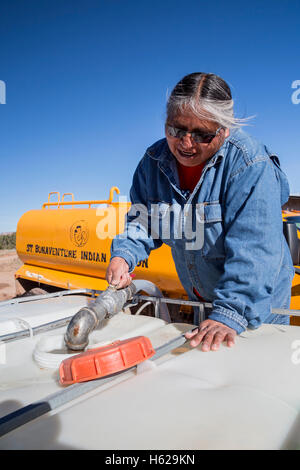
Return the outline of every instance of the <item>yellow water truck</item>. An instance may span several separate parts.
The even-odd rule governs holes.
[[[45,293],[60,290],[87,289],[96,290],[105,290],[108,285],[105,279],[105,274],[110,258],[110,248],[112,237],[124,230],[124,217],[130,206],[128,202],[113,202],[114,193],[120,194],[118,187],[112,187],[108,200],[75,201],[73,193],[64,193],[61,198],[59,193],[50,193],[48,197],[48,202],[44,203],[41,209],[29,211],[22,215],[17,225],[16,242],[17,253],[23,264],[15,274],[17,295]],[[166,244],[152,252],[147,260],[141,261],[134,271],[134,279],[143,279],[151,281],[158,286],[166,297],[186,299],[186,294],[178,278],[170,249]],[[292,294],[291,309],[300,309],[300,274],[296,273],[292,285]],[[286,206],[283,211],[283,218],[300,213]],[[57,197],[56,201],[49,202],[53,194]],[[296,317],[291,317],[291,323],[296,324]],[[66,195],[72,200],[66,201]]]

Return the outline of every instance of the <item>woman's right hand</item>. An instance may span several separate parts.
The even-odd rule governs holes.
[[[119,257],[114,257],[110,262],[106,272],[106,279],[109,284],[113,285],[118,289],[126,287],[131,283],[132,279],[129,273],[129,267],[127,263],[123,258]]]

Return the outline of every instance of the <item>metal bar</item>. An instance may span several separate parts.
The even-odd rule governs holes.
[[[159,318],[161,316],[159,316],[160,300],[159,298],[156,298],[155,305],[154,304],[155,309],[154,314],[155,318]]]
[[[0,302],[0,308],[4,306],[17,304],[31,301],[42,300],[54,297],[59,297],[68,295],[73,294],[80,294],[87,293],[92,294],[95,292],[103,292],[101,291],[97,291],[89,289],[73,289],[69,290],[58,291],[53,293],[37,295],[23,297],[19,297],[12,299]]]
[[[32,331],[34,335],[38,333],[62,327],[68,324],[71,319],[73,315],[51,322],[32,328]],[[11,341],[25,338],[30,336],[30,332],[28,328],[23,330],[19,331],[0,336],[0,341],[3,342],[7,342]]]
[[[69,205],[82,205],[86,204],[90,206],[91,208],[91,204],[111,204],[113,200],[114,194],[115,192],[120,195],[120,191],[118,187],[114,186],[110,188],[109,199],[107,200],[94,200],[78,201],[74,201],[74,197],[73,193],[64,193],[62,197],[62,200],[60,202],[60,193],[58,192],[50,192],[48,196],[48,202],[43,204],[42,207],[43,209],[48,206],[56,206],[59,208],[60,206]],[[50,195],[52,195],[53,194],[58,194],[58,201],[56,202],[50,202]],[[67,195],[72,195],[72,201],[64,201],[64,196]],[[119,204],[116,202],[112,204]]]
[[[99,204],[97,205],[104,204],[109,204],[112,202],[108,200],[102,200],[90,201],[86,200],[88,201],[67,201],[61,202],[63,201],[53,202],[48,202],[43,204],[42,207],[43,209],[49,206],[58,206],[56,207],[71,205],[84,205]]]
[[[74,194],[72,193],[65,193],[62,195],[62,199],[61,202],[65,202],[64,199],[65,196],[67,195],[71,195],[72,197],[72,201],[74,201]],[[72,204],[72,208],[73,210],[73,206]]]
[[[178,336],[174,338],[168,342],[158,347],[155,351],[155,355],[149,360],[156,360],[167,353],[183,345],[187,340],[184,335],[189,332],[190,333],[198,329],[197,327],[190,330],[185,333]]]
[[[202,303],[199,307],[199,317],[200,323],[205,320],[205,309],[203,304]]]
[[[0,419],[0,437],[21,426],[52,410],[48,402],[41,402],[39,403],[34,403],[20,409],[14,412],[7,415]]]
[[[174,299],[164,298],[164,297],[159,299],[161,303],[166,303],[183,305],[187,305],[199,307],[202,305],[204,308],[208,308],[212,309],[213,307],[212,303],[204,302],[193,301],[178,299]],[[300,310],[273,308],[275,309],[271,309],[271,313],[274,314],[300,316]],[[136,302],[144,300],[155,302],[156,302],[157,298],[156,297],[137,295],[133,297],[132,302]]]
[[[199,306],[200,304],[204,305],[204,307],[208,308],[212,308],[212,304],[210,303],[203,302],[193,301],[178,299],[174,299],[162,297],[160,300],[162,303],[179,304],[184,305]],[[151,302],[156,302],[156,297],[151,296],[135,295],[131,301],[132,302],[138,302],[144,300],[153,301]]]

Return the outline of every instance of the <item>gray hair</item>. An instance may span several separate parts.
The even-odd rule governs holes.
[[[220,77],[214,74],[202,73],[193,73],[186,76],[176,85],[168,99],[167,104],[167,120],[173,118],[178,112],[182,112],[189,110],[200,119],[216,122],[223,127],[231,129],[246,125],[249,119],[253,117],[243,118],[237,118],[234,116],[233,107],[234,102],[232,98],[231,91],[227,83]]]

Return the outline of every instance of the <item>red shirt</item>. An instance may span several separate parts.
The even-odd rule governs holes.
[[[201,176],[203,168],[204,168],[205,162],[197,166],[189,167],[183,165],[177,161],[177,166],[180,184],[180,188],[184,190],[188,190],[192,192],[197,184]],[[192,288],[194,292],[199,299],[199,300],[204,301],[203,297],[201,296],[195,288]]]
[[[204,168],[205,162],[199,165],[191,167],[185,166],[180,163],[176,160],[178,172],[180,184],[180,188],[184,190],[188,190],[191,192],[193,191],[201,176],[203,168]]]

